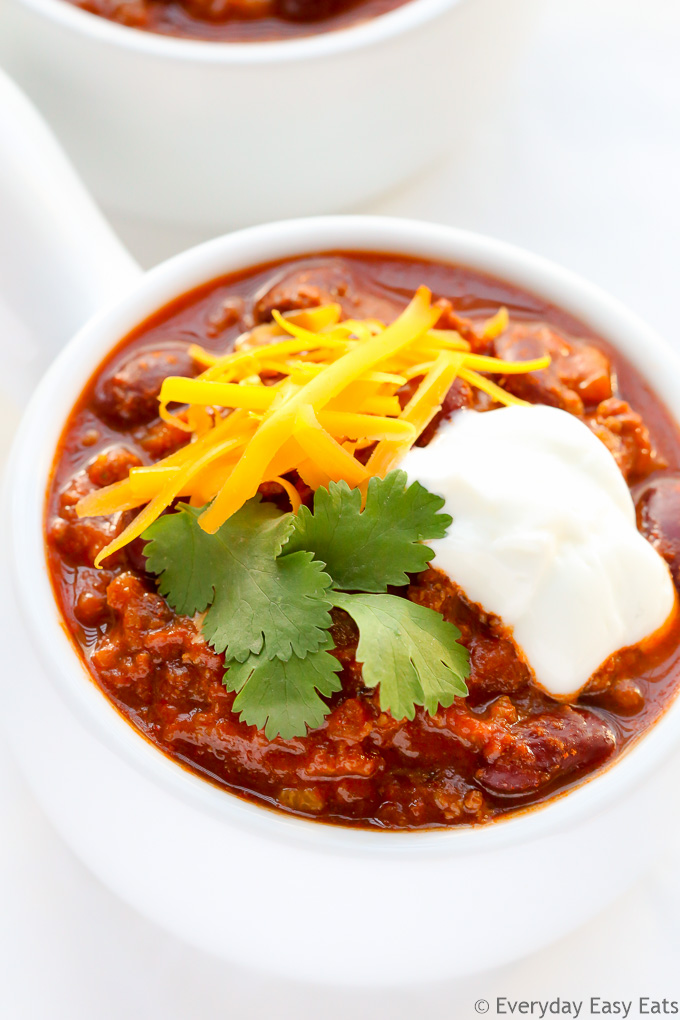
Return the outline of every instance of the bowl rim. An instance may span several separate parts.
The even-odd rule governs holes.
[[[57,441],[76,398],[109,350],[150,314],[200,284],[275,259],[329,251],[364,251],[426,258],[467,266],[519,285],[564,308],[623,351],[668,405],[680,407],[680,358],[650,327],[616,300],[573,273],[511,244],[458,229],[419,221],[369,216],[335,216],[283,221],[250,228],[209,241],[172,258],[146,273],[121,300],[98,313],[75,335],[51,365],[35,391],[16,435],[5,476],[9,568],[20,613],[31,637],[33,649],[55,688],[86,728],[120,758],[199,811],[207,811],[230,827],[274,842],[283,841],[316,852],[358,856],[419,859],[488,851],[556,835],[610,806],[644,780],[670,756],[680,737],[680,697],[676,697],[648,732],[604,770],[548,803],[482,826],[405,832],[347,828],[296,817],[244,800],[191,773],[151,744],[120,714],[93,681],[68,637],[52,590],[47,566],[43,530],[45,493]]]
[[[284,64],[306,60],[328,58],[377,45],[424,25],[453,8],[474,3],[476,0],[402,0],[401,6],[382,14],[333,30],[292,39],[246,42],[225,42],[170,36],[122,25],[78,7],[66,0],[16,0],[22,5],[66,29],[83,35],[94,41],[157,58],[198,63],[238,65]]]

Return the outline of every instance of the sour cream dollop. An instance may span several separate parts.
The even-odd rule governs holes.
[[[427,447],[412,449],[402,464],[409,477],[442,496],[453,522],[445,538],[430,543],[435,552],[433,563],[460,586],[468,598],[512,628],[514,639],[539,683],[550,695],[561,698],[576,695],[611,653],[637,643],[661,628],[675,608],[675,592],[667,564],[636,528],[635,508],[626,484],[612,455],[586,425],[567,412],[546,406],[515,406],[487,412],[458,411]]]

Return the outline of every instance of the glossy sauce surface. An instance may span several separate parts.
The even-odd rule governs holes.
[[[622,650],[604,664],[581,697],[571,705],[559,704],[536,688],[501,623],[468,603],[451,579],[433,569],[413,577],[403,596],[430,607],[456,623],[471,654],[470,696],[431,717],[419,710],[414,721],[396,721],[380,711],[375,692],[364,687],[354,655],[357,634],[349,618],[337,611],[333,632],[344,683],[323,726],[301,739],[269,741],[230,712],[233,696],[222,687],[223,659],[207,646],[193,620],[176,616],[155,590],[153,578],[146,574],[141,541],[113,556],[99,572],[92,565],[97,552],[125,525],[127,516],[78,520],[73,507],[82,494],[122,478],[135,463],[153,463],[185,442],[185,435],[156,419],[156,393],[165,374],[196,374],[187,346],[196,342],[216,352],[228,349],[238,334],[282,310],[339,300],[346,316],[393,319],[422,282],[443,302],[441,325],[460,329],[480,350],[508,358],[533,357],[548,350],[553,359],[550,370],[501,381],[527,400],[558,406],[583,419],[613,453],[638,503],[639,526],[670,563],[677,585],[680,559],[680,432],[670,415],[631,364],[572,317],[518,289],[465,268],[391,257],[342,253],[265,266],[204,286],[164,309],[126,338],[103,364],[74,409],[60,441],[47,499],[46,539],[53,584],[67,628],[94,680],[128,720],[168,755],[231,791],[297,814],[343,824],[396,828],[413,828],[485,822],[556,795],[598,770],[644,732],[672,700],[680,681],[680,626],[677,620],[650,647]],[[511,325],[497,340],[481,346],[473,327],[502,305],[510,309]],[[466,405],[485,412],[493,408],[486,396],[457,381],[446,398],[444,414]],[[271,485],[264,496],[286,505],[277,486]],[[421,440],[426,443],[436,431],[436,420]]]
[[[216,42],[264,42],[299,38],[341,29],[372,19],[403,5],[408,0],[66,0],[86,11],[125,26],[158,34]]]

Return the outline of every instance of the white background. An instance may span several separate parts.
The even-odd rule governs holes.
[[[545,0],[518,78],[509,82],[503,104],[474,148],[458,153],[369,210],[435,220],[490,233],[531,248],[582,273],[620,297],[680,348],[680,0]],[[491,1001],[490,1017],[495,1016],[495,996],[529,999],[650,998],[680,998],[680,798],[667,806],[679,819],[677,838],[651,872],[595,922],[530,959],[465,982],[406,990],[349,992],[290,984],[244,973],[188,948],[137,916],[96,882],[53,833],[0,744],[0,1020],[203,1020],[255,1018],[401,1020],[417,1016],[433,1020],[475,1017],[474,1002],[481,997]],[[117,221],[116,225],[140,260],[147,265],[198,239]],[[512,913],[522,914],[522,892],[513,888],[511,875],[489,875],[499,889],[499,914],[512,939]],[[379,889],[374,906],[356,921],[356,937],[367,943],[380,938]],[[12,415],[0,408],[0,457],[11,433]],[[555,896],[569,896],[569,875],[555,874]],[[607,860],[593,860],[593,868],[607,868]],[[316,923],[323,936],[322,905]]]

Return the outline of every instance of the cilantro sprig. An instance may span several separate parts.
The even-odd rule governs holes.
[[[280,552],[293,531],[294,521],[291,514],[282,515],[273,504],[264,502],[257,496],[210,535],[201,529],[196,520],[202,511],[180,503],[176,513],[160,517],[144,534],[148,570],[159,575],[159,590],[177,612],[185,614],[207,611],[203,624],[204,635],[217,652],[225,652],[228,660],[245,661],[251,653],[286,661],[294,654],[301,657],[320,648],[326,640],[326,632],[331,623],[330,603],[325,596],[332,580],[311,552],[301,551],[281,557]]]
[[[416,705],[423,706],[433,715],[439,706],[449,707],[457,696],[468,695],[465,680],[469,674],[468,652],[459,642],[460,631],[435,611],[406,599],[392,595],[336,594],[332,595],[334,605],[346,611],[358,625],[360,636],[355,658],[363,664],[363,680],[367,687],[379,686],[380,708],[398,718],[414,719]]]
[[[303,505],[296,516],[293,530],[286,547],[286,552],[303,549],[311,551],[321,561],[332,578],[332,587],[341,590],[375,593],[386,592],[389,586],[402,586],[408,583],[408,575],[425,570],[434,553],[423,542],[443,537],[453,520],[448,514],[440,513],[445,500],[429,492],[418,481],[408,486],[405,471],[392,471],[385,479],[374,477],[369,481],[365,510],[361,510],[361,493],[344,482],[330,483],[329,488],[320,488],[315,493],[313,511]]]
[[[323,700],[341,689],[338,659],[332,655],[331,607],[342,609],[352,617],[360,631],[356,659],[362,663],[365,686],[379,689],[380,708],[400,718],[413,718],[418,705],[433,713],[467,693],[468,653],[459,642],[460,631],[436,612],[386,591],[408,584],[408,575],[423,570],[435,554],[425,543],[444,536],[452,518],[441,512],[444,501],[416,482],[408,486],[406,473],[398,471],[370,481],[363,510],[359,491],[342,482],[317,490],[311,510],[303,506],[297,515],[280,513],[273,504],[251,499],[212,536],[202,530],[197,521],[202,509],[179,504],[175,512],[160,517],[144,534],[148,570],[158,575],[159,590],[179,614],[206,613],[202,623],[203,635],[217,651],[225,653],[225,686],[237,693],[233,707],[245,722],[264,729],[267,738],[299,736],[322,724],[330,706]]]
[[[268,740],[280,734],[284,738],[304,735],[307,727],[314,728],[321,725],[328,711],[328,706],[319,695],[328,696],[342,688],[338,673],[342,669],[338,659],[330,653],[334,643],[329,636],[325,647],[302,658],[293,655],[287,662],[269,659],[262,653],[250,657],[243,663],[232,663],[224,675],[227,689],[238,693],[233,705],[234,711],[240,712],[242,721],[264,729]]]

